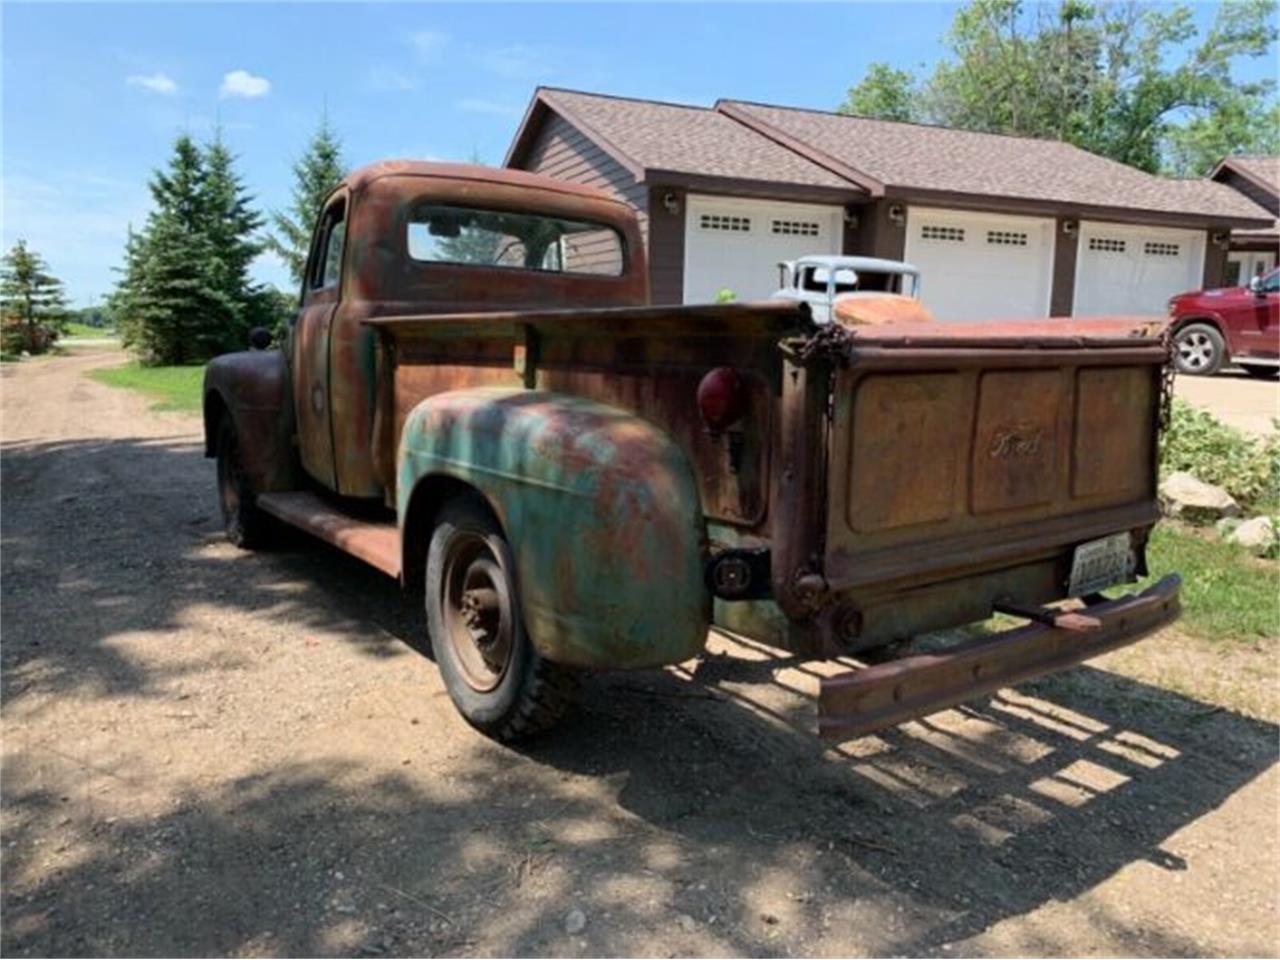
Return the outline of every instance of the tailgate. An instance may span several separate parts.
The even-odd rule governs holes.
[[[1075,544],[1112,532],[1143,527],[1156,520],[1156,446],[1166,352],[1161,324],[1146,320],[1058,321],[972,326],[925,325],[849,332],[842,345],[844,362],[835,374],[827,474],[826,577],[832,590],[868,593],[896,592],[1063,555]]]

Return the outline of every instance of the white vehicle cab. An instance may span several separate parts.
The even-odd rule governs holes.
[[[773,294],[774,298],[797,300],[809,304],[815,322],[826,323],[836,319],[846,323],[872,323],[926,321],[933,319],[920,301],[921,287],[920,271],[911,264],[886,259],[835,255],[814,255],[778,263],[781,288]]]

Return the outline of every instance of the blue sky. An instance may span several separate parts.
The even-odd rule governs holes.
[[[151,170],[166,161],[174,136],[184,130],[205,139],[219,123],[261,208],[287,205],[292,164],[326,106],[353,166],[389,156],[466,160],[475,151],[485,162],[499,164],[531,93],[538,83],[708,105],[721,96],[831,109],[874,59],[909,68],[928,67],[942,52],[939,41],[955,13],[955,4],[917,3],[637,5],[623,4],[29,4],[5,3],[0,9],[3,62],[3,246],[22,236],[45,257],[79,306],[103,297],[112,286],[127,225],[143,223],[149,203],[145,184]],[[280,263],[264,256],[254,268],[259,278],[290,287]],[[1216,8],[1201,3],[1196,18],[1207,24]]]

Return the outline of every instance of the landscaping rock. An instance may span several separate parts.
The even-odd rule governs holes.
[[[1168,516],[1179,517],[1192,521],[1207,522],[1223,517],[1236,517],[1240,511],[1238,503],[1222,488],[1204,482],[1187,472],[1176,472],[1169,475],[1160,483],[1159,492],[1164,511]]]
[[[1244,548],[1256,556],[1263,556],[1270,552],[1277,545],[1277,532],[1270,518],[1265,516],[1250,518],[1241,523],[1226,536],[1227,540]]]

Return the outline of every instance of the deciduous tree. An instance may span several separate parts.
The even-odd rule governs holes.
[[[1269,55],[1277,37],[1275,0],[1245,0],[1220,5],[1211,29],[1200,36],[1190,7],[1063,0],[1056,6],[1027,6],[1018,0],[976,0],[959,10],[945,39],[949,54],[922,83],[884,63],[873,64],[861,82],[851,89],[840,111],[892,119],[921,119],[957,128],[1063,140],[1142,169],[1202,176],[1224,153],[1273,151],[1277,140],[1275,81],[1238,82],[1231,69],[1244,60]]]

